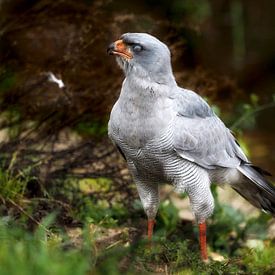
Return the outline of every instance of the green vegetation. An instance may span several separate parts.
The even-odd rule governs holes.
[[[49,235],[49,230],[45,230],[46,226],[43,221],[41,226],[33,233],[28,232],[9,222],[7,222],[3,217],[0,223],[0,259],[1,263],[0,268],[0,274],[16,274],[20,275],[39,274],[84,274],[88,271],[93,258],[87,241],[83,242],[83,245],[79,248],[66,248],[66,236],[58,235],[51,233]]]
[[[0,190],[0,195],[2,198],[2,200],[16,200],[23,196],[24,195],[27,182],[25,178],[21,178],[20,176],[11,176],[9,172],[5,172],[2,170],[0,170],[0,183],[1,181]]]
[[[12,72],[7,70],[6,68],[2,67],[0,67],[0,94],[4,93],[8,91],[14,86],[15,86],[16,80],[16,76]]]
[[[85,120],[80,122],[75,126],[75,130],[80,134],[86,136],[84,135],[100,138],[105,135],[107,134],[107,122],[103,123],[104,122],[96,120],[94,121],[88,121],[86,122]]]
[[[23,211],[17,212],[17,217],[11,214],[3,215],[0,221],[0,274],[90,274],[127,274],[165,272],[181,274],[271,274],[275,271],[274,260],[275,247],[273,242],[267,239],[266,230],[270,217],[264,213],[257,217],[248,218],[230,206],[221,204],[217,198],[215,188],[213,191],[216,198],[216,207],[214,215],[209,221],[208,231],[209,251],[215,251],[219,257],[223,257],[222,261],[211,261],[206,265],[200,261],[197,237],[197,228],[190,223],[179,220],[178,215],[178,210],[169,200],[165,200],[161,203],[152,248],[148,248],[148,243],[139,230],[145,230],[141,224],[137,225],[135,230],[132,226],[142,211],[140,204],[136,203],[136,212],[132,217],[123,206],[108,208],[106,202],[94,201],[86,196],[92,192],[101,191],[106,193],[109,189],[112,182],[109,178],[70,180],[70,188],[63,190],[71,201],[67,201],[72,205],[75,203],[73,194],[80,191],[79,195],[82,194],[81,205],[76,204],[77,208],[62,214],[67,216],[78,222],[78,227],[57,223],[60,213],[52,214],[47,213],[40,223],[35,218],[37,209],[35,204]],[[2,201],[6,203],[14,202],[9,208],[15,211],[24,207],[24,200],[28,178],[14,177],[1,171],[1,186],[0,193]],[[253,248],[246,243],[253,235]],[[32,225],[33,230],[26,229],[26,224]],[[139,216],[139,220],[145,221],[143,216]]]
[[[245,255],[244,260],[244,264],[246,265],[248,272],[250,272],[256,274],[274,274],[275,270],[274,256],[275,254],[275,246],[270,244],[269,244],[264,247],[265,248],[259,249],[253,249],[244,251]]]

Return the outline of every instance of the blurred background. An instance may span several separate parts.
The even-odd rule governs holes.
[[[275,5],[273,1],[217,0],[149,0],[145,1],[83,0],[76,1],[68,0],[0,0],[0,9],[0,185],[1,214],[6,224],[15,223],[30,232],[41,226],[43,219],[53,212],[55,217],[50,227],[51,232],[64,231],[76,243],[86,224],[102,233],[97,240],[98,246],[106,248],[122,234],[117,227],[123,228],[128,244],[143,233],[146,221],[137,197],[137,192],[124,162],[107,137],[107,124],[110,111],[119,94],[123,76],[114,59],[106,54],[107,46],[126,32],[146,32],[154,35],[167,44],[171,50],[174,74],[179,85],[194,90],[209,101],[216,112],[235,133],[242,147],[255,164],[275,174],[275,24],[274,13]],[[256,239],[254,232],[261,232],[261,247],[274,237],[274,224],[270,218],[262,215],[229,191],[224,192],[213,190],[216,195],[218,211],[212,221],[213,232],[210,246],[225,256],[237,255],[248,239]],[[188,207],[188,200],[173,194],[169,187],[164,187],[162,194],[164,203],[161,207],[158,224],[161,232],[168,238],[179,226],[191,224],[192,216]],[[165,265],[172,269],[170,261],[156,260],[158,253],[168,253],[162,250],[149,258],[158,262],[162,273]],[[50,72],[65,83],[64,89],[49,80]],[[88,261],[87,268],[96,267],[98,273],[105,269],[100,264]],[[258,221],[243,223],[244,218],[249,212]],[[250,224],[263,225],[254,231],[249,233]],[[223,222],[229,226],[221,229],[225,212],[230,219]],[[134,266],[135,271],[149,267]],[[229,204],[224,208],[218,201]],[[116,261],[127,261],[122,257]],[[153,272],[159,272],[154,265]],[[245,270],[250,271],[249,263]]]

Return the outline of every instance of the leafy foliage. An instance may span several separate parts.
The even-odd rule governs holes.
[[[75,127],[75,130],[82,135],[86,135],[95,137],[100,138],[105,135],[107,134],[107,124],[106,122],[98,121],[99,120],[91,121],[91,120],[87,122],[83,121],[79,122]]]
[[[91,252],[84,245],[78,249],[72,248],[66,250],[61,237],[56,238],[56,235],[47,236],[47,231],[44,230],[44,227],[39,228],[32,234],[11,224],[7,224],[3,219],[0,223],[0,259],[1,263],[0,270],[0,274],[21,274],[25,275],[34,274],[85,274],[89,269],[92,259],[90,259]],[[47,225],[42,222],[42,224]]]
[[[268,243],[269,244],[265,245],[264,249],[257,249],[245,250],[243,251],[244,259],[244,263],[247,267],[247,271],[250,273],[257,274],[274,274],[275,270],[274,256],[275,254],[275,248],[274,244]]]
[[[75,236],[64,233],[64,227],[59,225],[55,220],[60,216],[52,215],[48,216],[40,222],[35,219],[36,208],[29,208],[20,213],[22,219],[15,219],[10,215],[3,217],[0,223],[0,274],[85,274],[89,272],[97,274],[135,274],[139,272],[146,274],[152,272],[165,272],[185,274],[245,274],[249,272],[272,274],[274,267],[274,246],[264,233],[270,217],[264,214],[248,219],[242,214],[230,206],[221,204],[215,194],[216,209],[208,227],[209,249],[220,253],[226,258],[221,262],[211,261],[207,266],[200,261],[197,235],[197,229],[189,222],[180,221],[177,208],[169,200],[165,200],[161,203],[152,247],[148,249],[148,243],[141,234],[137,232],[131,235],[129,230],[122,230],[121,227],[137,218],[140,212],[140,206],[136,206],[136,212],[132,216],[122,205],[116,206],[115,201],[111,208],[104,200],[95,201],[90,197],[84,195],[93,192],[109,192],[113,181],[104,177],[96,179],[68,180],[65,186],[72,186],[68,189],[62,189],[63,195],[68,197],[68,202],[74,209],[63,213],[79,220],[82,224],[79,235]],[[17,200],[18,204],[12,206],[21,208],[21,199],[24,195],[27,176],[23,182],[20,178],[0,172],[4,186],[11,188],[8,193],[4,187],[1,192],[2,198],[6,200]],[[247,248],[246,243],[251,236],[261,239],[262,245],[255,248]],[[36,222],[36,229],[32,232],[28,231],[21,226],[28,221],[23,219],[25,215],[32,222]],[[81,192],[76,196],[77,187]],[[114,229],[121,233],[116,235]]]
[[[27,179],[19,175],[15,176],[11,176],[11,174],[2,170],[0,170],[0,183],[1,181],[0,188],[0,196],[1,196],[3,200],[12,199],[17,199],[22,198],[25,193],[25,191],[27,183]]]

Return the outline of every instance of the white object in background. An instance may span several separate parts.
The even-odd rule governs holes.
[[[59,87],[61,89],[65,87],[64,83],[63,83],[62,79],[55,78],[57,77],[51,72],[49,72],[48,75],[48,80],[51,82],[56,83]]]

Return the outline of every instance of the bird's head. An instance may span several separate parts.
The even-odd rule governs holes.
[[[163,43],[153,36],[146,33],[124,33],[120,38],[120,39],[109,45],[107,52],[112,55],[117,55],[117,61],[120,66],[124,71],[126,75],[126,77],[130,75],[144,79],[145,78],[149,78],[150,81],[156,82],[160,84],[165,84],[175,81],[172,73],[170,52],[167,46]]]

